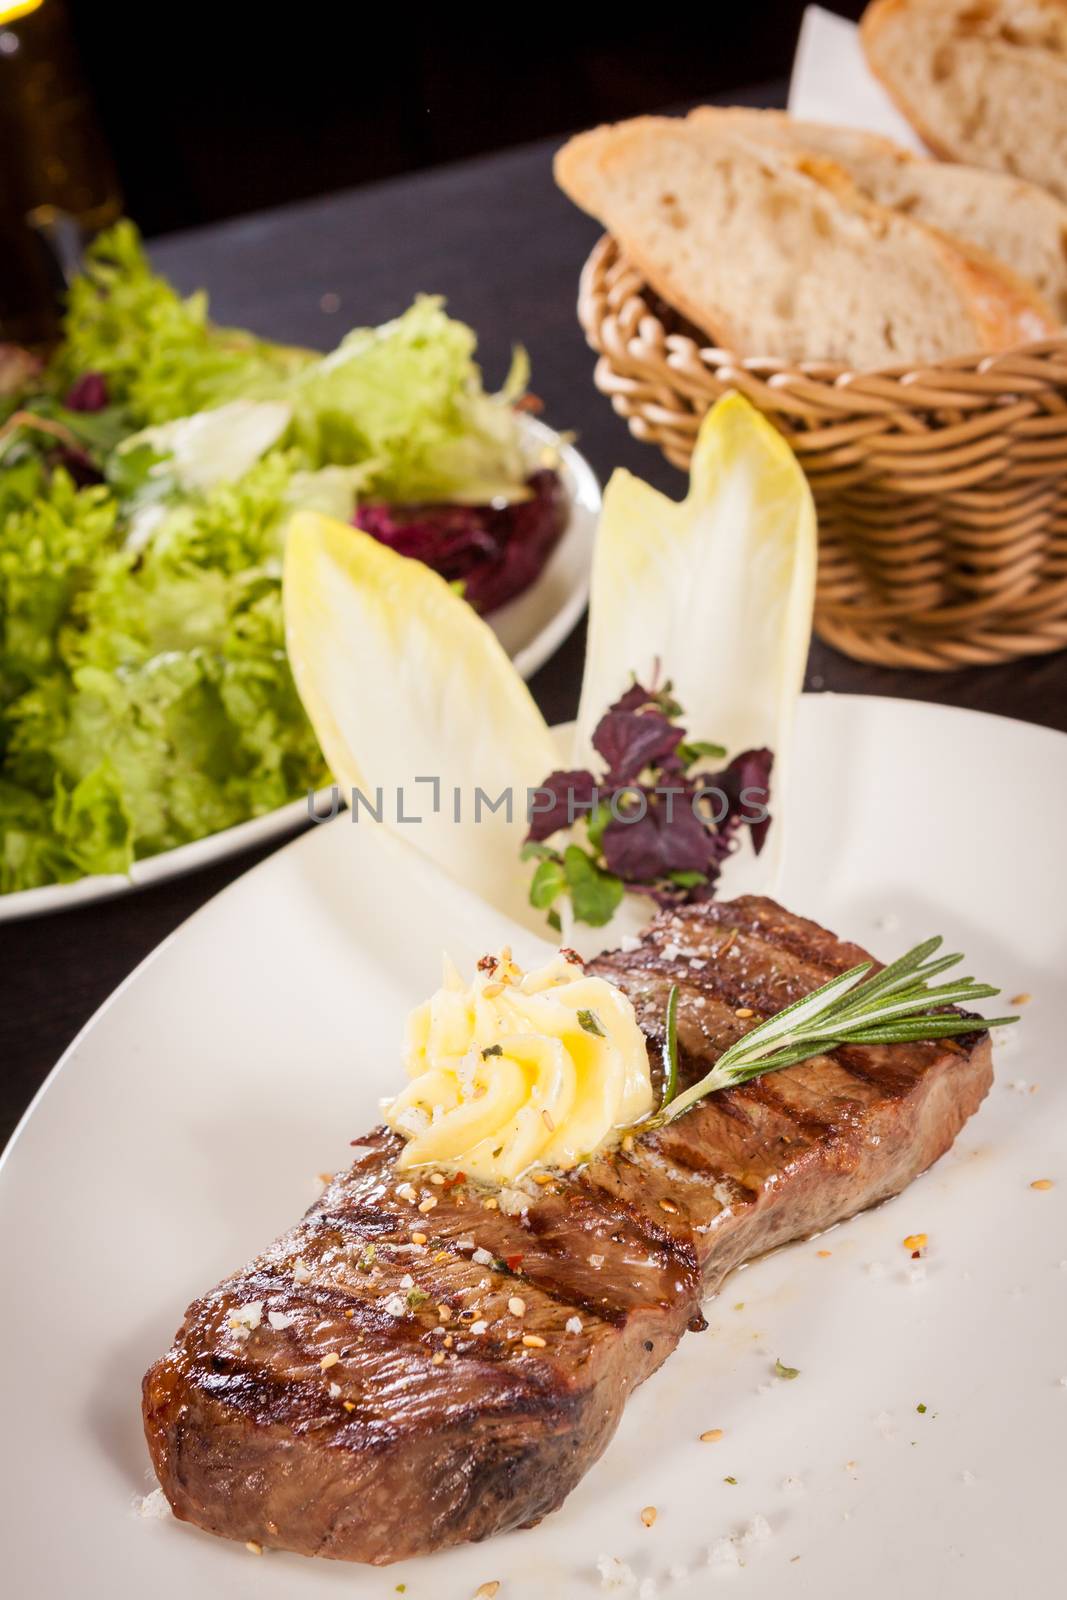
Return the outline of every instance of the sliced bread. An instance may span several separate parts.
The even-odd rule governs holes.
[[[579,135],[557,153],[556,179],[570,198],[603,223],[656,291],[719,345],[742,354],[791,360],[825,359],[867,369],[1003,348],[1054,331],[1054,321],[1034,292],[1025,291],[994,262],[967,250],[920,222],[868,200],[837,164],[776,150],[725,132],[714,138],[680,119],[643,118]]]
[[[1061,323],[1067,323],[1067,205],[1044,188],[1000,172],[921,159],[887,139],[859,130],[798,120],[782,112],[710,107],[692,112],[689,120],[699,127],[738,132],[784,149],[826,157],[838,163],[869,199],[902,212],[986,251],[1035,286]]]
[[[1038,184],[1067,201],[1067,0],[873,0],[862,18],[861,37],[870,66],[931,149],[946,158],[1010,173]]]

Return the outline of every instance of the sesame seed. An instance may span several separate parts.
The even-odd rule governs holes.
[[[343,1408],[350,1413],[355,1410],[355,1403],[349,1400],[343,1401]]]
[[[263,1552],[263,1547],[258,1541],[252,1540],[247,1540],[244,1547],[252,1554],[256,1556],[261,1556]]]
[[[425,1199],[419,1203],[418,1208],[419,1212],[423,1214],[427,1214],[437,1206],[438,1202],[437,1198],[432,1196]]]
[[[508,1309],[511,1314],[516,1317],[522,1317],[526,1309],[525,1301],[520,1296],[512,1296],[508,1301]]]
[[[487,1330],[488,1325],[485,1319],[478,1319],[470,1323],[469,1330],[472,1334],[479,1335],[484,1334]]]
[[[330,1352],[321,1359],[320,1363],[320,1370],[324,1372],[339,1363],[340,1357],[336,1352]]]
[[[499,1581],[495,1580],[490,1580],[480,1585],[474,1595],[474,1600],[493,1600],[499,1591],[500,1585]]]
[[[417,1245],[425,1245],[427,1242],[427,1234],[417,1231],[412,1233],[411,1238],[412,1242]]]
[[[446,1180],[443,1174],[435,1172],[429,1176],[429,1182],[437,1186],[443,1186]]]
[[[449,1332],[444,1339],[444,1344],[446,1349],[451,1349],[454,1345],[454,1336]]]
[[[1054,1186],[1054,1182],[1050,1179],[1044,1178],[1031,1182],[1030,1187],[1035,1190],[1042,1191],[1051,1190]]]
[[[417,1194],[412,1183],[405,1182],[397,1186],[396,1193],[399,1198],[406,1200],[411,1203],[415,1203],[417,1199]]]
[[[498,1209],[498,1201],[494,1196],[486,1199],[483,1203],[485,1209],[495,1210]]]
[[[453,1315],[452,1308],[444,1303],[437,1305],[437,1311],[439,1318],[442,1323],[446,1323],[450,1321]]]
[[[351,1308],[347,1308],[344,1313],[345,1318],[349,1320],[353,1319],[354,1315],[354,1310]]]
[[[661,1209],[670,1214],[677,1214],[678,1208],[674,1202],[668,1199],[661,1199],[659,1203]]]
[[[437,1351],[432,1358],[432,1364],[435,1366],[439,1366],[443,1365],[445,1358],[443,1351]]]
[[[641,1520],[646,1527],[651,1528],[654,1524],[657,1518],[657,1507],[649,1505],[643,1508],[640,1514]]]
[[[523,1345],[529,1348],[546,1348],[546,1342],[544,1338],[534,1334],[524,1334],[522,1340]]]
[[[1014,1006],[1023,1006],[1031,1002],[1033,996],[1028,992],[1021,992],[1011,997],[1010,1004]]]
[[[483,988],[482,992],[483,998],[490,999],[497,997],[503,992],[504,986],[503,982],[493,982],[488,984]]]
[[[703,1432],[699,1436],[701,1442],[719,1442],[724,1436],[724,1430],[720,1428],[714,1428]]]
[[[755,1014],[754,1010],[749,1007],[740,1007],[734,1012],[737,1018],[746,1020],[752,1018]]]
[[[542,1110],[542,1119],[548,1131],[555,1132],[555,1123],[549,1111],[546,1108]]]
[[[822,1259],[829,1258],[833,1252],[823,1249],[818,1251],[817,1252],[817,1256]]]
[[[626,1134],[621,1142],[623,1151],[627,1153],[633,1152],[634,1144],[634,1139],[632,1135]]]
[[[545,1172],[539,1172],[532,1175],[534,1182],[541,1186],[545,1186],[553,1181],[552,1175]]]

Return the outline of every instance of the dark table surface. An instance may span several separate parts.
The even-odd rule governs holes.
[[[654,449],[637,443],[592,385],[592,359],[574,318],[578,272],[599,231],[553,187],[550,144],[542,144],[161,240],[152,247],[153,261],[185,291],[207,287],[216,320],[248,327],[274,339],[328,349],[349,326],[379,322],[401,311],[418,292],[438,292],[478,333],[488,382],[502,378],[514,340],[526,345],[547,422],[577,431],[579,444],[603,482],[617,464],[627,466],[670,494],[680,495],[685,481]],[[202,903],[268,853],[263,848],[181,879],[80,909],[2,926],[0,933],[0,1144],[6,1139],[36,1089],[72,1037],[131,969]],[[810,689],[924,699],[991,711],[1067,730],[1067,653],[992,668],[933,675],[857,665],[815,641],[806,680]],[[584,649],[582,625],[532,681],[533,692],[550,721],[570,718],[576,707]],[[738,96],[754,103],[780,104],[780,85]]]

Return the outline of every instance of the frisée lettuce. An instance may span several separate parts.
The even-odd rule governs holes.
[[[129,868],[132,862],[274,809],[326,781],[327,769],[294,687],[284,645],[280,583],[286,524],[295,507],[321,508],[347,519],[364,493],[379,501],[523,499],[526,470],[514,406],[526,383],[521,355],[499,396],[485,393],[474,357],[475,335],[428,296],[382,328],[357,330],[325,358],[213,326],[203,294],[184,298],[149,268],[135,230],[124,222],[98,240],[71,291],[62,343],[47,367],[0,401],[0,893]]]

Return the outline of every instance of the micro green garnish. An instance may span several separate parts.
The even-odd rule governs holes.
[[[726,1476],[723,1481],[729,1485],[736,1486],[738,1482],[735,1476]]]
[[[775,1365],[775,1374],[778,1378],[786,1380],[792,1380],[796,1378],[800,1375],[800,1369],[783,1364],[780,1358],[776,1358]]]
[[[927,1410],[927,1407],[925,1403],[919,1403],[916,1407],[916,1411],[920,1414],[925,1414]]]
[[[664,1087],[660,1108],[661,1112],[672,1102],[677,1092],[678,1070],[677,1019],[678,989],[677,985],[671,985],[666,1012],[664,1041],[662,1055],[664,1075]]]
[[[964,976],[936,986],[929,981],[964,959],[960,953],[935,956],[943,941],[935,935],[871,976],[873,962],[862,962],[756,1026],[727,1049],[707,1075],[663,1107],[643,1126],[655,1128],[681,1115],[710,1094],[796,1064],[843,1045],[876,1045],[927,1041],[991,1029],[1018,1021],[1016,1016],[990,1018],[962,1015],[948,1007],[963,1007],[1000,993],[999,989]]]
[[[491,1057],[501,1056],[503,1053],[501,1044],[494,1044],[481,1050],[482,1059],[487,1059]]]
[[[592,1035],[602,1038],[606,1036],[596,1012],[590,1009],[582,1009],[577,1012],[577,1019],[583,1030]]]
[[[741,829],[748,827],[757,854],[762,847],[770,821],[767,805],[773,756],[768,749],[742,751],[715,773],[700,764],[725,760],[725,747],[703,740],[689,740],[679,720],[685,715],[667,684],[645,687],[635,680],[601,718],[590,737],[599,767],[552,771],[538,789],[546,802],[532,816],[521,858],[537,862],[529,887],[530,904],[546,913],[551,928],[561,930],[558,902],[569,900],[573,920],[597,927],[610,922],[628,890],[648,895],[662,907],[711,899],[725,861],[738,845]]]
[[[414,1288],[407,1291],[406,1302],[409,1308],[414,1309],[425,1303],[431,1298],[427,1292]]]

